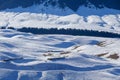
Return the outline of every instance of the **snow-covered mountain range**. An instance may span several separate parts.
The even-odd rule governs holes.
[[[60,8],[63,8],[68,7],[74,11],[77,11],[81,5],[82,6],[83,6],[91,8],[94,6],[95,8],[99,8],[100,9],[105,7],[108,8],[120,10],[120,5],[119,7],[120,1],[116,0],[9,0],[3,1],[5,0],[0,0],[0,10],[3,10],[9,8],[9,9],[14,8],[21,7],[25,8],[35,5],[41,5],[41,4],[45,6],[46,7],[50,5],[52,6],[56,6]]]
[[[120,5],[119,7],[120,1],[118,0],[0,0],[0,80],[120,80],[120,62],[119,64],[120,58]],[[43,33],[39,35],[29,33],[24,33],[27,32],[31,32],[36,33]],[[60,35],[62,31],[70,35]],[[49,32],[52,34],[44,34]],[[106,37],[112,37],[110,38],[104,38]]]
[[[119,5],[120,1],[116,0],[101,0],[103,1],[95,0],[9,0],[3,1],[5,0],[0,0],[0,17],[1,15],[0,22],[0,27],[13,27],[18,28],[25,27],[29,27],[48,28],[61,28],[84,29],[91,30],[104,31],[118,33],[120,33],[120,7]]]

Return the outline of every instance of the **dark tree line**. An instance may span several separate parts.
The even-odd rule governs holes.
[[[24,28],[20,28],[16,30],[22,32],[28,32],[26,33],[30,32],[28,33],[39,34],[62,34],[69,35],[73,35],[77,36],[75,35],[82,36],[90,36],[103,37],[117,38],[120,38],[120,34],[108,32],[100,31],[86,30],[76,29],[72,29],[68,28],[70,29],[66,29],[60,28],[62,29],[52,28],[49,29],[45,28],[32,28],[28,27],[30,28],[22,27]],[[9,27],[9,29],[13,29],[15,28]]]

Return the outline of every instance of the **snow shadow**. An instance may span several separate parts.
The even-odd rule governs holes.
[[[7,63],[0,63],[0,68],[10,69],[17,70],[29,70],[33,71],[31,70],[36,71],[41,71],[56,70],[65,70],[80,71],[89,71],[102,70],[111,68],[115,67],[109,64],[103,65],[98,65],[91,67],[77,67],[65,64],[51,63],[43,63],[29,66],[20,66],[14,65],[9,62],[5,62]]]
[[[72,46],[76,44],[72,42],[64,42],[57,44],[53,45],[53,46],[61,48],[67,48]]]
[[[115,75],[120,76],[120,69],[112,69],[114,70],[110,71],[110,73]]]

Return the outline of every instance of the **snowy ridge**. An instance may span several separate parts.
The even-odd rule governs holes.
[[[91,79],[92,80],[96,79],[99,80],[110,80],[114,80],[112,79],[118,80],[120,79],[119,75],[120,75],[119,63],[120,59],[120,51],[119,46],[120,40],[118,39],[94,37],[78,36],[58,35],[36,35],[25,33],[23,33],[11,30],[0,30],[0,72],[1,70],[0,76],[0,80],[27,80],[47,80],[45,79],[60,80],[87,80]],[[115,54],[118,56],[112,56],[110,55],[114,55]]]
[[[120,33],[120,10],[116,10],[107,8],[98,9],[94,7],[90,8],[82,6],[80,6],[76,12],[71,9],[68,7],[66,7],[62,9],[57,6],[50,6],[52,5],[45,6],[42,4],[38,5],[34,5],[30,7],[24,8],[20,7],[11,9],[7,9],[0,12],[0,17],[1,15],[0,22],[0,27],[11,27],[18,28],[27,27],[44,28],[58,28],[58,29],[62,28],[67,29],[67,28],[78,29],[82,29],[102,31],[117,33]]]
[[[120,5],[119,7],[120,1],[116,0],[100,0],[102,1],[96,0],[18,0],[20,1],[16,0],[18,1],[14,0],[9,0],[3,1],[5,0],[0,0],[0,10],[11,9],[19,7],[21,7],[25,8],[30,7],[34,5],[43,5],[45,7],[51,6],[61,8],[59,9],[63,9],[67,7],[74,11],[77,11],[79,7],[83,6],[85,7],[92,8],[101,9],[108,8],[113,9],[120,10]]]
[[[0,26],[3,27],[11,27],[18,28],[27,27],[44,28],[59,28],[57,29],[61,28],[68,29],[66,28],[79,29],[96,30],[101,31],[112,32],[116,33],[120,33],[120,16],[119,14],[115,15],[106,15],[102,16],[94,15],[88,16],[86,17],[75,14],[73,14],[65,16],[60,16],[48,14],[37,13],[33,13],[25,12],[21,13],[17,12],[18,13],[12,12],[0,12],[1,19],[0,20]]]
[[[3,9],[0,11],[0,27],[10,27],[19,28],[26,27],[45,28],[61,28],[68,29],[66,28],[78,29],[82,29],[102,31],[117,33],[119,33],[120,35],[120,13],[119,6],[117,6],[119,2],[120,1],[113,0],[115,1],[104,1],[100,2],[96,0],[97,1],[87,0],[88,1],[82,0],[78,1],[80,0],[72,1],[74,0],[69,1],[63,0],[51,0],[53,1],[45,0],[46,1],[40,0],[35,0],[27,1],[24,3],[23,4],[24,0],[22,1],[18,1],[10,0],[12,1],[8,1],[5,3],[4,1],[0,2],[5,4],[0,8]],[[8,4],[11,3],[10,5],[6,6],[4,5],[7,4]],[[108,4],[111,2],[113,2],[113,4]],[[71,6],[75,4],[77,5],[75,6]],[[70,3],[74,2],[73,3],[73,4]],[[4,9],[1,8],[6,8]],[[10,7],[12,8],[9,8]]]

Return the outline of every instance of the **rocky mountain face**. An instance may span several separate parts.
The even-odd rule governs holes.
[[[55,6],[61,8],[63,8],[68,7],[74,11],[77,11],[80,6],[86,6],[84,7],[94,8],[92,7],[96,8],[100,8],[98,9],[104,8],[104,7],[113,9],[120,10],[120,6],[119,3],[120,5],[120,0],[0,0],[0,10],[2,10],[14,8],[21,7],[25,8],[35,5],[44,5],[45,7],[50,6],[48,5]]]

